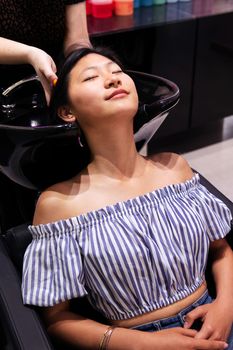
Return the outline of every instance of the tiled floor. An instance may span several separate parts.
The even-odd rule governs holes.
[[[212,183],[224,194],[233,201],[233,138],[228,140],[216,143],[210,146],[204,147],[197,150],[186,153],[184,153],[184,156],[189,162],[192,167],[201,173]]]
[[[161,149],[176,152],[182,154],[189,162],[192,168],[198,171],[203,175],[216,187],[231,200],[233,201],[233,116],[229,116],[222,121],[214,122],[202,128],[198,128],[182,135],[177,135],[169,139],[169,145],[165,140],[164,144],[160,144]],[[157,147],[154,144],[152,148]]]

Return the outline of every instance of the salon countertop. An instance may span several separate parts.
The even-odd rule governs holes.
[[[102,19],[98,19],[88,16],[88,27],[90,35],[94,37],[115,33],[135,30],[159,25],[172,23],[212,16],[215,15],[233,12],[233,0],[192,0],[188,2],[180,2],[162,5],[157,5],[146,7],[141,7],[137,9],[134,9],[134,14],[131,16],[114,16],[110,18]]]

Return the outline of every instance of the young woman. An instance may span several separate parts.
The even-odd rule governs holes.
[[[124,71],[114,56],[103,50],[83,48],[72,53],[67,59],[59,76],[52,100],[51,106],[65,122],[77,122],[85,136],[91,154],[90,161],[85,169],[68,181],[56,184],[42,193],[37,204],[33,224],[30,228],[33,239],[25,254],[22,291],[24,303],[44,307],[44,314],[50,334],[81,349],[138,350],[153,350],[225,349],[229,338],[233,320],[233,253],[224,238],[230,230],[231,213],[225,205],[211,194],[200,184],[198,174],[194,174],[184,159],[176,154],[166,153],[157,154],[152,157],[143,157],[136,152],[133,131],[133,119],[138,107],[138,95],[133,81]],[[106,319],[105,324],[99,323],[71,311],[70,305],[71,299],[87,296],[92,306],[102,313]],[[205,278],[205,268],[209,251],[218,294],[213,302],[208,294]],[[191,329],[197,321],[202,321],[199,330]]]

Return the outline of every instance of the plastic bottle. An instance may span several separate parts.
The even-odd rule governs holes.
[[[90,0],[86,0],[86,13],[87,15],[91,15],[92,14],[91,1]]]
[[[115,15],[120,16],[128,16],[133,14],[134,10],[134,0],[114,0],[114,9]]]
[[[165,4],[166,0],[155,0],[152,2],[156,5],[160,5]]]
[[[112,0],[91,0],[92,6],[92,16],[96,18],[107,18],[112,16],[113,12],[113,4]]]
[[[143,6],[147,7],[148,6],[152,6],[153,4],[153,0],[141,0],[141,6]]]

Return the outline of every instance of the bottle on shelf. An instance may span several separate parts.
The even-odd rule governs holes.
[[[153,0],[140,0],[141,6],[143,6],[147,7],[148,6],[152,6],[153,4]]]
[[[141,5],[140,0],[134,0],[134,8],[139,8]]]
[[[133,14],[134,10],[134,0],[114,0],[114,9],[115,15],[120,16],[128,16]]]
[[[91,15],[92,13],[91,5],[91,1],[90,0],[86,0],[86,13],[87,15]]]
[[[153,4],[156,5],[160,5],[165,4],[166,0],[153,0]]]
[[[98,18],[105,18],[112,17],[113,11],[113,1],[111,0],[91,0],[92,8],[91,6],[92,15],[93,17]]]

